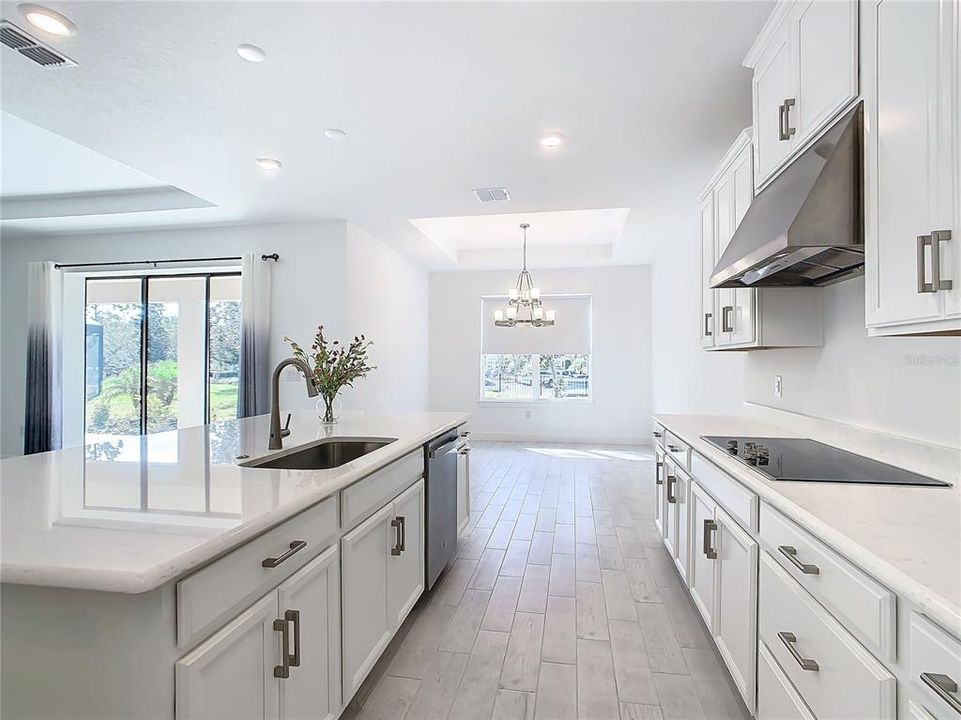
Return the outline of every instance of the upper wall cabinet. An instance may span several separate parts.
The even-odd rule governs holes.
[[[725,154],[698,200],[701,240],[701,284],[702,310],[699,323],[701,346],[709,350],[744,350],[761,348],[818,346],[822,343],[820,291],[810,288],[728,288],[715,290],[710,288],[710,277],[717,261],[725,250],[753,200],[754,194],[751,130],[745,129]]]
[[[781,0],[761,31],[743,64],[753,70],[753,101],[755,185],[758,191],[783,168],[790,160],[858,95],[858,0]]]
[[[866,0],[862,4],[862,66],[865,106],[865,182],[866,322],[870,335],[961,334],[961,153],[961,115],[959,111],[961,47],[961,10],[955,0]]]

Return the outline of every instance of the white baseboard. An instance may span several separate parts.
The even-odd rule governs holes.
[[[577,435],[559,435],[555,433],[545,434],[529,434],[494,432],[486,432],[471,430],[471,439],[476,441],[548,443],[595,444],[633,446],[649,446],[650,442],[648,438],[641,436],[599,436]]]

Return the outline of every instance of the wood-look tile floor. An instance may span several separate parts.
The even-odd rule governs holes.
[[[350,720],[634,720],[742,719],[749,718],[653,526],[654,460],[648,449],[586,445],[475,442],[471,460],[471,520],[459,541],[458,557],[432,591],[423,597],[343,715]]]

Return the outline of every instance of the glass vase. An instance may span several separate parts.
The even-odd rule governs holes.
[[[342,403],[338,395],[326,397],[324,396],[319,397],[316,403],[316,410],[318,417],[324,425],[333,425],[338,421],[342,407]]]

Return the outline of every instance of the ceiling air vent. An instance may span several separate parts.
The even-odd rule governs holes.
[[[3,19],[0,23],[0,43],[18,52],[36,63],[45,67],[64,67],[77,66],[76,62],[68,58],[8,21]]]
[[[505,201],[510,199],[508,191],[506,187],[493,188],[488,188],[474,189],[473,192],[478,201],[482,203]]]

